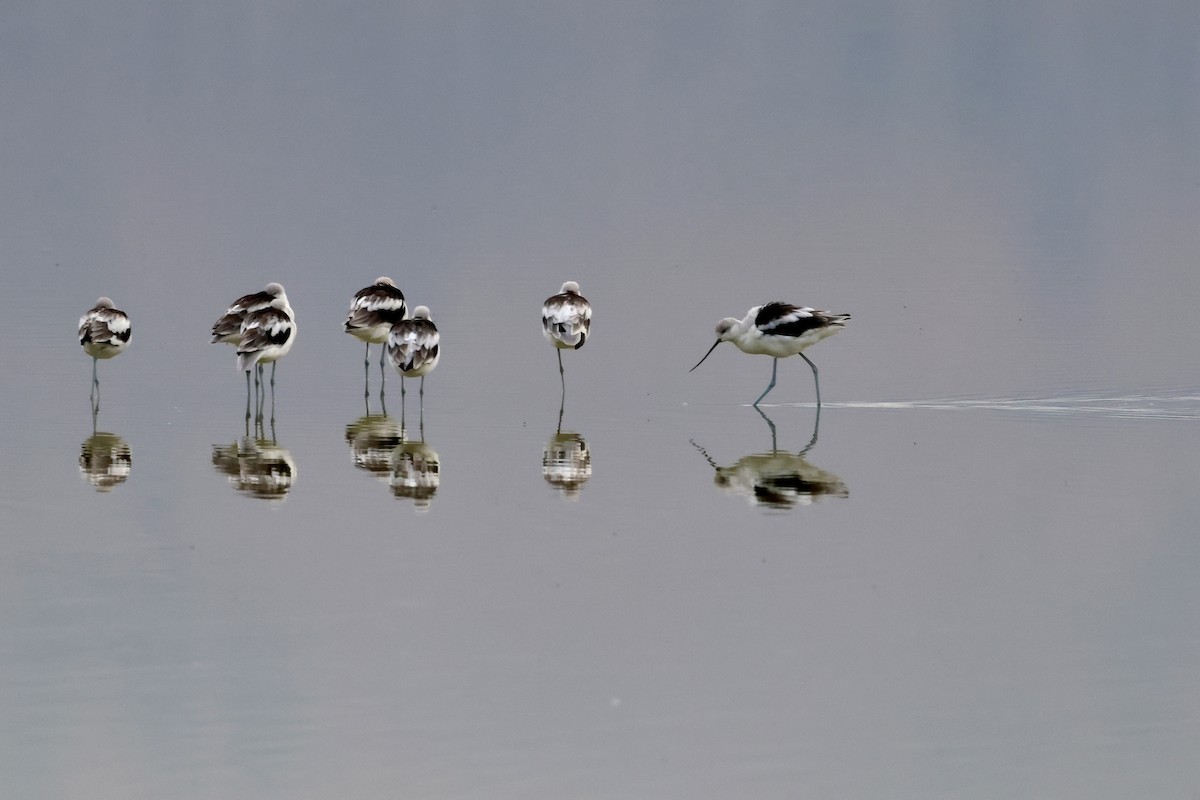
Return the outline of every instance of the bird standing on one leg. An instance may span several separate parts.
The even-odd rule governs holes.
[[[850,318],[850,314],[833,314],[808,307],[801,307],[779,302],[772,302],[750,309],[745,319],[725,318],[716,325],[717,340],[707,353],[690,371],[696,369],[721,342],[731,341],[744,353],[769,355],[773,357],[771,380],[766,389],[752,404],[756,407],[775,386],[778,359],[800,354],[812,369],[816,391],[817,409],[821,404],[817,366],[802,351],[819,341],[840,331]]]
[[[565,397],[565,379],[561,355],[563,349],[579,349],[584,345],[589,335],[592,310],[590,303],[579,294],[579,285],[573,281],[568,281],[563,284],[559,294],[550,297],[544,302],[542,312],[543,332],[548,341],[556,348],[560,371],[560,379]]]
[[[89,310],[80,318],[78,331],[80,344],[86,353],[93,358],[92,397],[98,392],[99,386],[97,371],[97,360],[113,358],[121,353],[128,345],[131,337],[131,324],[128,315],[124,312],[115,308],[111,299],[102,295],[96,302],[95,306]]]
[[[392,326],[407,317],[407,310],[404,295],[389,277],[379,277],[372,285],[362,289],[355,294],[344,327],[344,331],[365,342],[364,369],[369,372],[369,348],[372,343],[386,345]],[[384,374],[385,347],[381,348],[380,362],[381,378]]]
[[[431,319],[430,312],[426,305],[414,308],[412,318],[402,320],[393,324],[388,336],[386,349],[393,365],[403,377],[421,377],[420,395],[423,408],[423,388],[424,376],[436,367],[440,358],[440,336],[437,328]],[[402,384],[402,403],[404,390]]]

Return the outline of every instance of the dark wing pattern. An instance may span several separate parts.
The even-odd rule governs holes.
[[[101,298],[97,305],[84,314],[80,319],[78,332],[81,345],[98,345],[106,349],[109,347],[120,348],[129,342],[131,335],[131,323],[127,314],[113,307],[109,299]]]
[[[238,350],[239,355],[256,352],[271,346],[281,346],[289,340],[294,330],[291,318],[282,310],[275,308],[267,308],[248,315],[241,329],[241,340]]]
[[[114,344],[127,343],[131,335],[131,327],[128,317],[122,312],[112,308],[99,307],[88,312],[81,322],[79,330],[80,344],[94,343],[99,344]]]
[[[243,296],[229,306],[226,312],[212,327],[213,342],[229,341],[241,335],[242,325],[248,314],[267,308],[275,298],[272,294],[264,291]]]
[[[355,295],[345,325],[346,330],[372,327],[385,324],[389,326],[405,318],[406,310],[405,298],[401,290],[393,285],[377,283],[358,291]]]
[[[546,301],[543,308],[543,325],[546,335],[576,349],[582,347],[590,333],[591,306],[585,298],[576,293],[567,292],[553,296]]]
[[[409,319],[396,324],[389,335],[388,351],[396,368],[406,373],[418,370],[436,361],[439,355],[439,334],[433,322],[427,319]]]
[[[770,302],[760,307],[754,323],[764,334],[799,338],[808,332],[832,326],[842,326],[849,315],[833,315],[813,308],[796,306],[779,302]]]

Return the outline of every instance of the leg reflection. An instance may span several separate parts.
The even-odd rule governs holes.
[[[771,436],[771,452],[777,452],[777,433],[775,423],[755,404],[754,409],[767,424],[769,428]]]

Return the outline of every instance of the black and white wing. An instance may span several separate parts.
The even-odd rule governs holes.
[[[590,323],[592,316],[592,308],[589,302],[576,291],[566,290],[565,284],[564,291],[545,300],[542,311],[543,333],[557,347],[579,349],[584,345],[590,332]]]
[[[407,311],[404,295],[390,278],[379,277],[374,284],[359,291],[354,295],[344,329],[348,332],[359,329],[373,328],[385,325],[390,326],[404,319]]]
[[[771,302],[761,306],[755,318],[755,325],[763,335],[770,335],[800,338],[813,332],[843,326],[851,316],[847,314],[834,314],[808,307],[801,307],[780,302]]]
[[[393,325],[388,337],[387,350],[390,358],[396,369],[406,376],[424,375],[435,367],[440,357],[440,336],[435,324],[426,316],[421,316],[422,310],[427,316],[428,310],[418,306],[412,319],[403,320]]]

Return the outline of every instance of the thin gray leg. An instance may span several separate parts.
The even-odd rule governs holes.
[[[798,354],[809,364],[812,369],[816,391],[816,403],[819,411],[821,404],[818,374],[818,370],[815,364],[806,356],[802,353]]]
[[[424,442],[423,404],[423,389],[424,375],[421,379],[420,392],[419,415],[419,430],[420,442]]]
[[[763,398],[773,389],[776,384],[776,375],[778,359],[773,357],[773,364],[770,382],[762,394],[754,401],[753,406],[757,407]]]
[[[369,342],[366,345],[366,352],[364,356],[364,398],[369,397]]]

